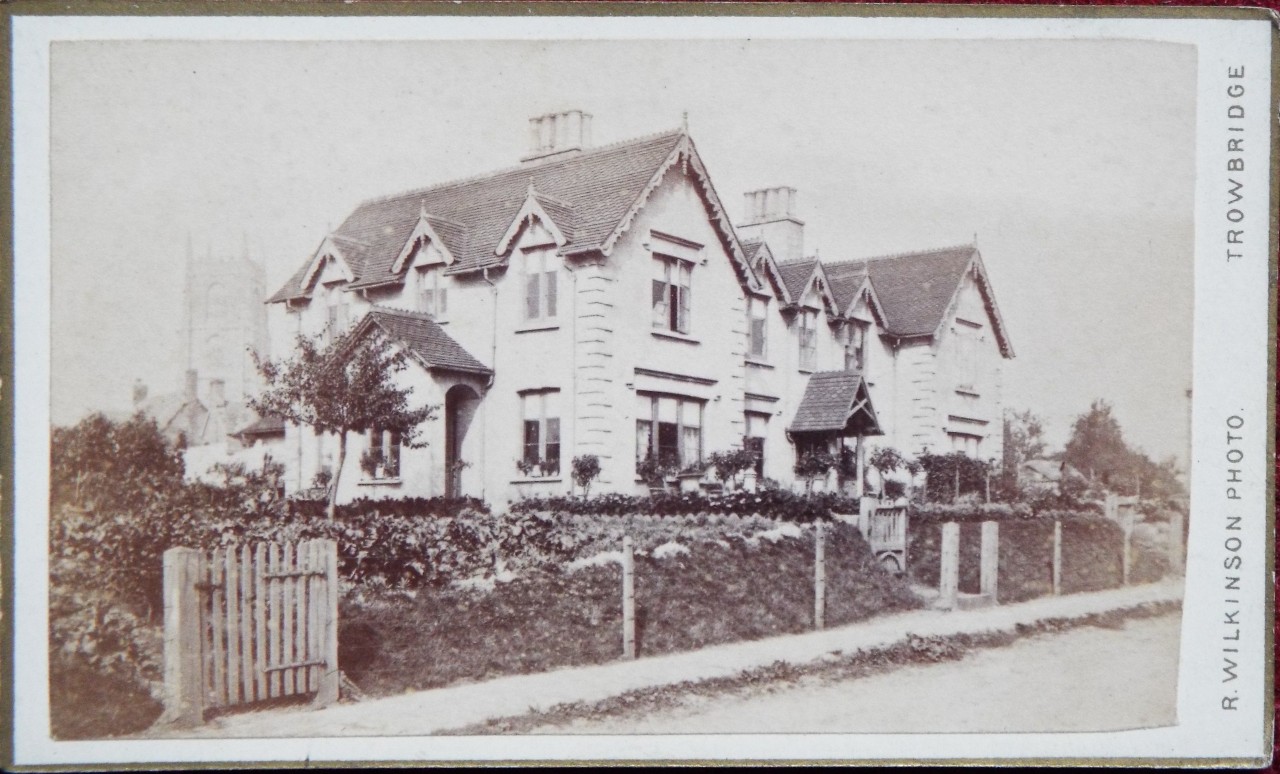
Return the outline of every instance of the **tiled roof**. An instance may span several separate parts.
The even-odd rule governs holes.
[[[868,274],[884,312],[888,333],[899,336],[931,335],[936,332],[976,251],[972,244],[950,248],[880,257],[859,261],[825,263],[829,278],[836,274],[852,276],[862,272]]]
[[[467,372],[487,375],[493,373],[445,332],[429,315],[376,306],[369,311],[364,319],[381,329],[386,335],[404,345],[409,351],[425,368]]]
[[[285,433],[285,423],[282,417],[271,415],[257,418],[252,422],[232,434],[238,436],[248,436],[281,435]]]
[[[865,435],[881,435],[880,430],[860,373],[856,371],[831,371],[814,373],[809,378],[804,395],[789,429],[793,432],[843,432],[847,430]],[[866,404],[857,411],[860,396],[866,399]]]
[[[795,304],[799,302],[813,273],[817,260],[813,258],[806,258],[777,264],[780,273],[788,293]]]
[[[864,264],[846,263],[824,263],[824,267],[831,291],[836,300],[838,309],[841,314],[847,313],[859,289],[868,276]]]
[[[484,175],[363,202],[338,228],[335,235],[364,244],[358,259],[348,256],[357,285],[380,284],[398,279],[390,270],[423,213],[457,261],[450,269],[451,273],[497,265],[503,260],[494,250],[521,208],[531,184],[544,208],[569,241],[565,250],[588,250],[602,247],[627,215],[659,168],[676,148],[684,134],[678,130],[514,167]],[[305,296],[308,290],[300,286],[306,272],[303,266],[268,302],[282,301]]]

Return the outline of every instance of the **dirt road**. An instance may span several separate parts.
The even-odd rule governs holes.
[[[689,697],[675,708],[642,717],[587,720],[536,729],[533,733],[642,734],[742,733],[973,732],[1080,731],[1114,730],[1167,725],[1175,721],[1180,616],[1176,615],[1129,621],[1120,630],[1091,627],[1027,638],[1006,647],[978,651],[959,661],[901,669],[881,675],[835,683],[806,678],[791,686],[773,686],[744,697]]]

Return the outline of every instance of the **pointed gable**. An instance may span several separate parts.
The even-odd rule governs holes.
[[[509,253],[521,233],[534,223],[540,224],[548,233],[557,246],[563,247],[574,233],[574,220],[572,206],[545,194],[539,195],[531,182],[525,201],[494,250],[496,256],[504,256]]]
[[[777,265],[787,291],[791,304],[800,304],[811,289],[820,297],[824,308],[830,316],[837,316],[840,311],[831,290],[830,284],[822,264],[815,258],[806,258]]]
[[[973,245],[966,245],[933,250],[884,256],[863,260],[827,264],[829,271],[839,274],[866,272],[885,316],[886,332],[893,336],[905,338],[935,336],[950,312],[966,275],[972,274],[977,282],[989,315],[1003,355],[1012,358],[1013,352],[980,256]]]
[[[860,373],[856,371],[828,371],[810,375],[803,397],[788,431],[796,433],[808,432],[839,433],[846,435],[882,435],[866,384]]]

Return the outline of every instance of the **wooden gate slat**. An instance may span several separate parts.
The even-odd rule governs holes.
[[[324,570],[323,540],[312,540],[310,568],[313,573],[308,579],[311,587],[310,602],[309,651],[311,660],[323,660],[325,655],[321,646],[322,639],[322,607],[324,578],[322,574]],[[323,666],[313,666],[308,671],[310,672],[309,687],[312,692],[319,691]]]
[[[260,701],[269,697],[265,672],[266,666],[267,635],[266,618],[266,589],[264,579],[265,545],[259,542],[253,549],[253,581],[255,638],[254,661],[254,674],[255,698]]]
[[[211,602],[211,594],[200,593],[199,597],[201,650],[201,659],[202,681],[205,706],[212,706],[216,697],[213,662],[213,648]],[[208,554],[201,552],[197,577],[202,589],[211,587],[212,579],[211,561]]]
[[[302,574],[293,580],[296,586],[295,601],[295,662],[306,662],[309,658],[307,632],[309,622],[307,614],[309,576],[304,574],[309,570],[308,542],[298,543],[296,551],[297,571]],[[309,692],[308,679],[309,668],[303,667],[292,670],[296,685],[296,692],[300,694]]]
[[[227,662],[227,704],[235,704],[240,702],[240,687],[241,649],[239,595],[239,569],[235,549],[229,545],[223,550],[224,582],[224,592],[226,619],[225,627],[227,642],[226,658]]]
[[[267,581],[269,606],[268,617],[268,633],[269,651],[268,666],[274,666],[281,663],[282,599],[281,579],[272,578]],[[273,698],[282,696],[282,675],[274,670],[269,676],[269,696]],[[280,571],[280,546],[272,542],[269,547],[269,572],[273,574]]]
[[[292,663],[298,660],[294,650],[294,627],[293,617],[295,608],[294,593],[295,579],[291,577],[284,577],[279,579],[283,587],[281,617],[283,625],[280,660],[279,664]],[[295,563],[293,543],[285,542],[283,551],[282,572],[293,572]],[[293,695],[295,691],[295,682],[292,670],[285,670],[282,675],[283,683],[283,695]]]
[[[249,547],[246,543],[239,551],[240,601],[241,669],[241,684],[243,701],[250,702],[254,700],[254,661],[253,657],[254,639],[253,613],[252,558]]]
[[[212,633],[213,685],[213,698],[216,706],[225,706],[227,702],[226,675],[225,608],[223,587],[224,553],[221,549],[215,549],[212,554],[210,565],[210,586]]]

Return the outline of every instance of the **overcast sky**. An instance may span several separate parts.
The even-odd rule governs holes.
[[[179,389],[182,369],[180,336],[185,245],[189,236],[198,252],[238,253],[245,242],[264,265],[272,293],[362,199],[510,166],[525,152],[529,116],[572,107],[590,111],[597,145],[675,127],[687,110],[691,134],[731,215],[741,215],[743,191],[770,185],[796,186],[809,249],[825,259],[843,259],[971,242],[975,233],[1018,357],[1005,365],[1005,405],[1033,409],[1047,420],[1052,442],[1064,443],[1073,419],[1099,397],[1112,401],[1128,439],[1158,458],[1175,453],[1185,464],[1191,343],[1195,95],[1195,48],[1144,42],[609,41],[605,42],[288,43],[132,42],[56,43],[53,52],[53,420],[72,423],[90,409],[127,409],[133,379],[142,378],[155,392]]]

